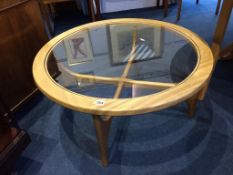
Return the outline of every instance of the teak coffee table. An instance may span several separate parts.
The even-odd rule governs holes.
[[[104,166],[108,166],[107,140],[112,118],[122,116],[126,116],[146,113],[167,108],[183,101],[187,100],[190,116],[195,110],[195,104],[198,98],[203,98],[202,90],[208,81],[211,75],[214,61],[212,53],[207,44],[195,34],[187,29],[173,24],[154,20],[140,19],[112,19],[83,25],[64,32],[51,40],[38,52],[33,65],[33,75],[38,88],[48,97],[55,102],[73,110],[91,114],[93,119],[96,130],[97,140],[99,145],[101,161]],[[52,69],[51,63],[56,65],[58,72],[55,77]]]

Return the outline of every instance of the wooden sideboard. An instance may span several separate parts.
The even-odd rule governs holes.
[[[0,103],[5,105],[3,107],[1,104],[0,111],[0,115],[6,115],[8,111],[14,111],[24,102],[31,97],[32,94],[37,91],[32,75],[32,65],[34,58],[36,54],[43,45],[48,41],[48,37],[45,28],[40,9],[39,0],[1,0],[0,3],[0,95],[2,102]],[[9,110],[3,110],[7,108]]]

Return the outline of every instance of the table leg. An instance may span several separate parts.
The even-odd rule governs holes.
[[[217,24],[217,25],[214,36],[213,42],[211,48],[212,51],[214,56],[215,61],[214,64],[214,69],[216,64],[221,52],[221,45],[225,35],[226,29],[228,25],[232,10],[233,5],[233,1],[231,0],[224,0],[223,3],[220,14]],[[203,99],[208,88],[209,82],[209,80],[208,80],[205,87],[202,89],[200,94],[198,98],[201,100]]]
[[[217,25],[214,37],[213,42],[218,44],[221,45],[222,41],[223,41],[226,29],[228,25],[228,23],[230,18],[233,5],[233,1],[231,0],[224,0],[223,3],[220,14]]]
[[[195,95],[191,97],[191,98],[187,100],[188,108],[188,115],[191,117],[193,117],[195,113],[197,100],[198,100],[198,96],[196,93]]]
[[[108,164],[108,136],[111,124],[111,118],[107,120],[104,120],[100,117],[102,116],[93,115],[93,119],[96,131],[96,135],[99,148],[100,153],[100,157],[102,165],[106,167]]]
[[[201,90],[198,96],[198,100],[203,100],[205,96],[206,92],[208,89],[209,84],[210,80],[208,80],[206,84]]]
[[[220,55],[220,51],[221,49],[219,44],[215,43],[213,43],[211,47],[212,52],[214,57],[214,64],[213,69],[214,71],[219,55]],[[211,74],[209,79],[208,79],[203,87],[199,93],[198,98],[198,100],[203,100],[205,96],[206,92],[208,89],[208,88],[210,81],[212,73]]]

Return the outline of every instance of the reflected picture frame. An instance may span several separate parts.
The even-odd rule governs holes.
[[[163,47],[164,33],[164,29],[161,27],[156,28],[152,27],[144,26],[137,26],[136,30],[137,34],[136,54],[136,59],[133,60],[133,62],[137,62],[144,61],[151,59],[155,59],[162,58]],[[133,25],[129,26],[130,25],[122,25],[122,27],[119,27],[119,23],[117,26],[113,25],[109,26],[109,39],[110,37],[109,46],[110,44],[112,54],[111,59],[112,65],[115,66],[119,65],[126,64],[130,56],[130,52],[132,48],[132,44],[133,32],[135,29]],[[148,50],[148,53],[141,54],[137,53],[140,49]]]
[[[70,66],[82,63],[84,62],[93,61],[93,59],[92,46],[90,41],[89,32],[87,31],[85,32],[80,32],[79,34],[73,35],[63,41],[65,50],[66,58],[67,56],[67,61],[69,65]]]

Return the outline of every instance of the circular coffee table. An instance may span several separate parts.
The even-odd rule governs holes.
[[[210,77],[212,72],[214,61],[212,53],[207,44],[195,34],[187,29],[173,24],[154,20],[140,19],[113,19],[88,24],[74,28],[63,33],[54,38],[50,41],[38,52],[33,65],[33,75],[38,88],[48,97],[52,100],[68,108],[87,113],[92,114],[96,130],[97,138],[100,150],[101,160],[104,166],[108,165],[107,146],[107,139],[112,117],[141,114],[149,112],[156,111],[172,106],[181,102],[187,100],[190,116],[194,113],[196,100],[203,97],[203,93],[202,89],[207,86]]]

